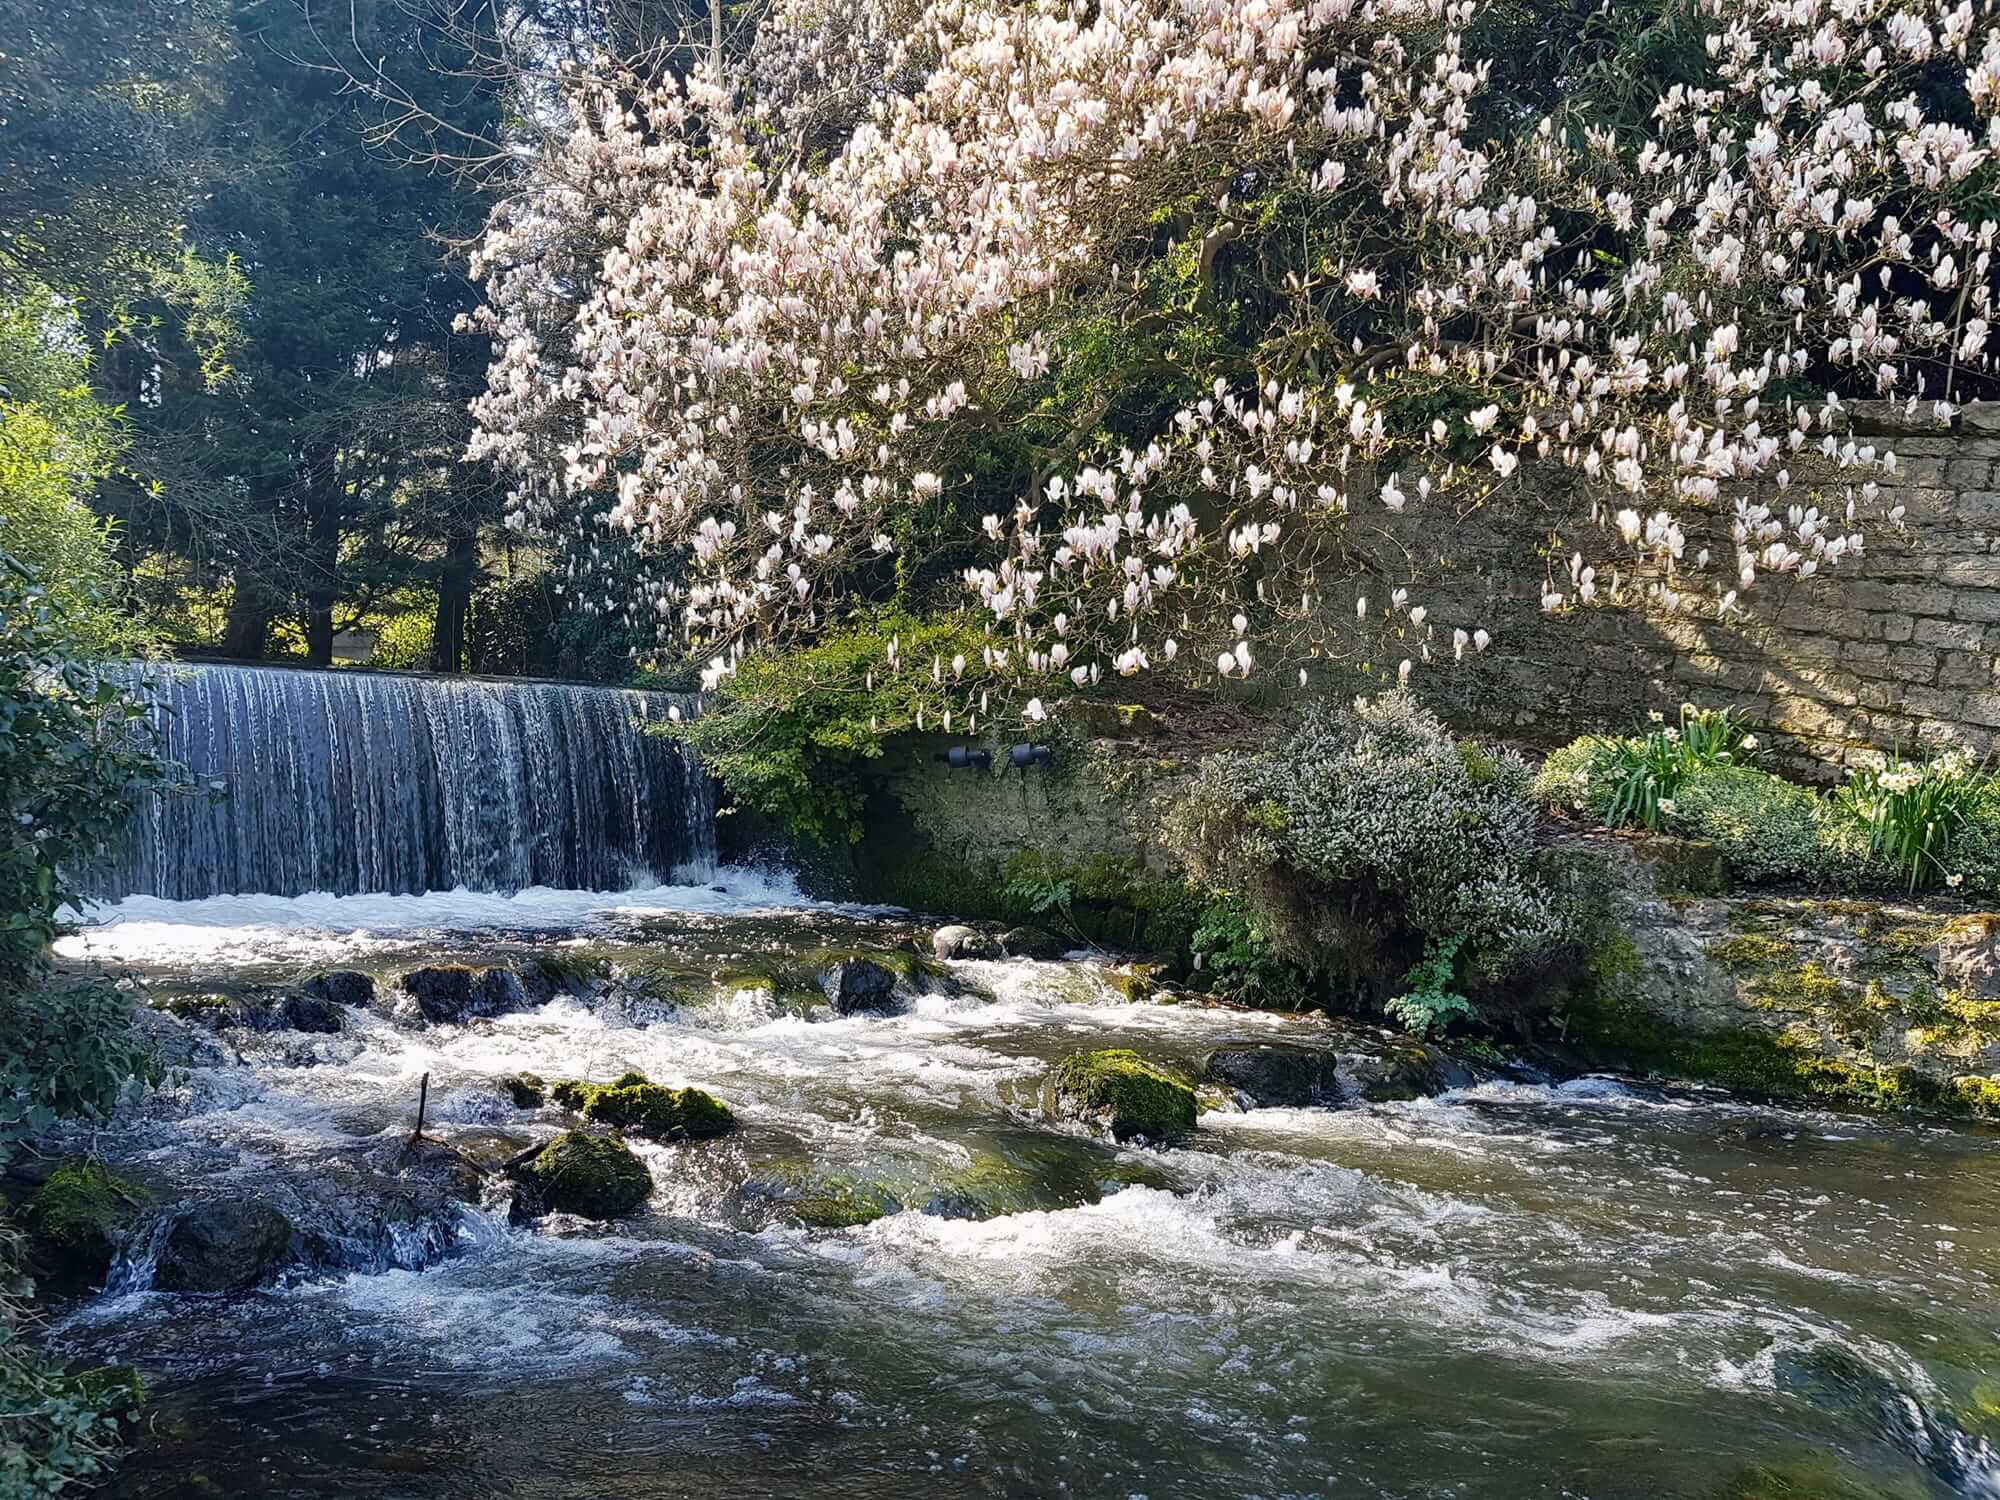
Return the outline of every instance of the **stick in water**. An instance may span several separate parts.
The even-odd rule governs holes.
[[[422,1139],[426,1111],[429,1073],[425,1072],[420,1081],[420,1092],[418,1113],[415,1128],[412,1133],[409,1144],[413,1146]]]

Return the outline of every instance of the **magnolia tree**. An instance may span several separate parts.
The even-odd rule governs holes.
[[[531,163],[474,257],[497,350],[473,448],[513,474],[513,524],[644,555],[639,596],[589,601],[654,617],[661,641],[709,659],[713,685],[747,652],[825,628],[862,595],[941,557],[987,639],[980,661],[906,663],[1035,719],[1045,696],[1113,674],[1250,675],[1349,650],[1412,668],[1488,648],[1490,620],[1433,617],[1420,572],[1370,600],[1351,581],[1355,529],[1413,517],[1442,551],[1475,508],[1524,489],[1549,517],[1522,549],[1547,559],[1544,610],[1619,605],[1726,616],[1765,578],[1823,572],[1862,552],[1867,525],[1900,521],[1879,490],[1895,456],[1850,435],[1843,394],[1937,409],[1991,386],[2000,40],[1991,0],[1608,0],[1603,8],[1431,0],[779,0],[739,55],[714,51],[689,77],[641,80],[610,63],[569,79],[570,130]],[[1634,40],[1673,52],[1651,89],[1622,48]],[[944,526],[910,558],[914,517]]]

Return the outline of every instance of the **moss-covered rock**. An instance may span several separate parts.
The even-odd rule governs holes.
[[[62,1291],[102,1286],[124,1236],[151,1199],[144,1187],[124,1179],[97,1162],[77,1159],[62,1162],[26,1202],[20,1216],[38,1278]]]
[[[707,1139],[725,1135],[737,1126],[733,1113],[715,1096],[696,1088],[675,1089],[653,1083],[636,1071],[627,1072],[606,1085],[577,1080],[561,1080],[548,1087],[548,1096],[560,1106],[575,1111],[587,1121],[607,1125],[623,1132],[662,1140]]]
[[[510,1167],[507,1175],[523,1190],[516,1200],[516,1212],[528,1216],[543,1212],[565,1212],[599,1220],[628,1216],[643,1206],[652,1192],[652,1178],[644,1163],[620,1139],[571,1130],[557,1137],[537,1154]]]
[[[517,1109],[539,1108],[547,1099],[547,1087],[542,1079],[536,1074],[525,1072],[502,1078],[501,1086]]]
[[[763,1169],[746,1180],[739,1191],[743,1202],[759,1219],[768,1216],[809,1228],[835,1229],[859,1226],[901,1211],[904,1206],[896,1192],[884,1183],[821,1173],[808,1166],[777,1165]]]
[[[1075,1053],[1059,1063],[1049,1083],[1048,1097],[1049,1112],[1059,1118],[1081,1122],[1106,1133],[1119,1142],[1139,1138],[1161,1145],[1177,1141],[1194,1129],[1197,1112],[1195,1093],[1190,1082],[1124,1048]]]

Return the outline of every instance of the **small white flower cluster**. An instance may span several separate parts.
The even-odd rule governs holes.
[[[988,551],[964,576],[1023,691],[1164,668],[1248,677],[1260,656],[1236,614],[1285,637],[1269,662],[1334,627],[1317,589],[1354,517],[1427,513],[1443,552],[1456,518],[1541,469],[1562,471],[1569,575],[1542,593],[1548,611],[1637,597],[1666,610],[1729,612],[1764,575],[1808,576],[1856,556],[1894,454],[1849,436],[1844,406],[1778,394],[1820,371],[1909,404],[1948,396],[1951,368],[1991,369],[1996,223],[1954,205],[1988,203],[2000,130],[2000,34],[1989,8],[1953,0],[1697,0],[1708,75],[1667,88],[1643,133],[1532,122],[1500,141],[1480,104],[1496,63],[1470,49],[1475,0],[855,0],[776,0],[746,56],[653,82],[606,66],[573,78],[568,135],[524,168],[473,260],[496,350],[471,449],[514,475],[512,524],[566,533],[579,516],[664,560],[634,571],[625,620],[717,652],[717,681],[747,642],[815,629],[868,561],[894,549],[898,518],[953,498],[965,447],[1055,371],[1077,310],[1137,292],[1131,267],[1169,209],[1198,204],[1199,265],[1249,229],[1230,198],[1234,180],[1325,204],[1325,274],[1283,289],[1286,337],[1337,362],[1332,376],[1224,383],[1113,453],[1054,452],[1013,504],[966,540]],[[1382,375],[1472,394],[1461,418],[1410,430],[1377,393]],[[1399,632],[1413,646],[1398,675],[1431,658],[1433,627],[1405,593],[1394,610],[1340,628]],[[1774,507],[1751,491],[1788,490],[1806,466],[1846,472],[1847,492]],[[1454,660],[1491,639],[1469,620],[1451,632]],[[1957,85],[1974,124],[1926,113]],[[1694,535],[1703,517],[1722,518],[1711,547]]]

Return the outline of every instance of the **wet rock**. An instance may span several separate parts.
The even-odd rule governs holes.
[[[401,1144],[382,1165],[388,1171],[393,1172],[405,1188],[412,1185],[431,1190],[445,1198],[475,1205],[483,1200],[487,1173],[471,1154],[452,1144],[427,1136]],[[393,1226],[393,1221],[406,1215],[384,1215],[384,1223]]]
[[[1772,1364],[1775,1388],[1839,1419],[1843,1424],[1880,1437],[1923,1464],[1956,1492],[1974,1466],[1983,1469],[1990,1460],[1991,1448],[1929,1408],[1919,1396],[1868,1365],[1860,1357],[1838,1345],[1824,1344],[1778,1352]]]
[[[460,1024],[473,1019],[486,1018],[530,1008],[530,998],[520,977],[511,970],[496,967],[478,972],[465,965],[436,965],[403,974],[400,987],[414,1000],[423,1019],[431,1023]]]
[[[155,1002],[156,1008],[190,1023],[212,1031],[235,1029],[265,1034],[288,1030],[316,1033],[335,1033],[343,1029],[342,1013],[322,997],[302,990],[292,994],[256,987],[237,992],[177,995]]]
[[[1937,973],[1942,987],[1965,990],[1971,998],[1981,1001],[2000,1000],[2000,915],[1980,914],[1955,919],[1944,927],[1937,944]]]
[[[273,1205],[252,1199],[227,1198],[190,1205],[176,1212],[160,1242],[152,1282],[157,1289],[174,1292],[242,1292],[272,1279],[298,1257],[294,1224]]]
[[[537,1075],[524,1072],[501,1079],[501,1086],[517,1109],[530,1109],[542,1107],[546,1099],[546,1087],[543,1080]]]
[[[644,1163],[616,1137],[569,1130],[530,1158],[510,1165],[508,1175],[521,1190],[515,1201],[516,1216],[529,1217],[546,1212],[566,1212],[593,1219],[624,1217],[642,1208],[652,1192],[652,1178]]]
[[[1003,932],[998,941],[1007,957],[1046,960],[1060,958],[1071,947],[1065,940],[1040,928],[1029,926],[1019,926]]]
[[[1105,1133],[1119,1142],[1140,1138],[1159,1145],[1176,1142],[1194,1129],[1197,1111],[1195,1092],[1188,1082],[1126,1049],[1074,1053],[1057,1066],[1048,1086],[1047,1108],[1056,1118],[1082,1123]]]
[[[932,936],[932,953],[939,959],[989,959],[998,957],[1000,953],[999,945],[989,936],[970,926],[955,924],[940,928]]]
[[[342,1008],[366,1008],[375,1001],[375,982],[368,974],[350,970],[333,970],[314,976],[300,986],[299,994]]]
[[[21,1208],[20,1223],[27,1233],[31,1260],[38,1282],[62,1292],[101,1287],[125,1238],[151,1198],[146,1189],[117,1175],[98,1162],[74,1159],[59,1163]]]
[[[692,1088],[675,1089],[653,1083],[637,1072],[630,1072],[608,1084],[592,1084],[577,1080],[560,1081],[549,1091],[556,1102],[579,1113],[587,1122],[607,1125],[624,1132],[660,1140],[705,1139],[724,1135],[737,1128],[734,1115],[723,1103],[703,1090]]]
[[[833,963],[820,977],[820,989],[837,1014],[848,1015],[863,1012],[884,1012],[894,1008],[895,975],[886,967],[869,959],[848,959]]]
[[[1365,1050],[1342,1051],[1339,1067],[1345,1091],[1371,1102],[1389,1102],[1429,1097],[1451,1089],[1468,1087],[1479,1081],[1479,1072],[1432,1045],[1408,1037],[1369,1044]]]
[[[286,998],[283,1013],[291,1029],[306,1033],[329,1034],[337,1033],[344,1029],[344,1016],[340,1006],[327,997],[302,991]]]
[[[1245,1095],[1253,1104],[1268,1107],[1293,1107],[1338,1102],[1342,1095],[1338,1056],[1329,1050],[1282,1044],[1253,1044],[1215,1049],[1203,1062],[1202,1080]]]

